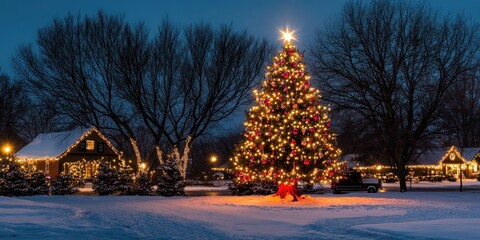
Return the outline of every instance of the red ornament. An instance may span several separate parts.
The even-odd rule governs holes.
[[[290,144],[293,145],[297,144],[295,143],[297,142],[293,139],[292,138]]]
[[[297,65],[297,63],[295,62],[293,62],[291,63],[293,67],[296,67]]]
[[[294,52],[290,49],[288,49],[287,52],[288,55],[290,55]]]
[[[295,135],[297,135],[299,131],[297,130],[299,129],[295,129],[291,132]]]
[[[270,102],[269,99],[265,99],[265,101],[264,101],[266,105],[269,105]]]
[[[310,82],[309,81],[305,81],[307,82],[304,82],[304,86],[308,88],[310,86]]]
[[[310,163],[311,162],[307,159],[305,159],[304,162],[305,165],[309,165]]]
[[[313,118],[316,122],[319,118],[318,114],[314,114]]]
[[[305,119],[306,123],[310,123],[310,118],[307,118]]]
[[[296,156],[296,151],[294,150],[292,150],[291,154],[293,155],[291,156]]]
[[[286,79],[289,78],[289,73],[288,72],[284,72],[283,74],[282,72],[282,77]]]
[[[267,162],[265,159],[262,159],[261,162],[264,166]]]

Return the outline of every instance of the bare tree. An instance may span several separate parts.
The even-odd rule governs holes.
[[[20,79],[27,81],[36,98],[46,102],[54,103],[62,117],[67,118],[79,125],[88,126],[93,126],[106,130],[112,130],[118,132],[128,140],[135,153],[137,162],[141,161],[141,156],[136,139],[134,130],[135,118],[134,110],[115,93],[116,62],[118,61],[118,51],[119,43],[123,38],[123,30],[126,25],[121,17],[107,16],[101,11],[94,17],[76,17],[69,15],[63,19],[55,19],[53,24],[38,31],[38,53],[30,46],[24,46],[19,49],[18,54],[14,60],[16,71]]]
[[[42,102],[34,98],[29,100],[28,109],[22,117],[19,123],[21,127],[17,130],[18,134],[27,142],[30,142],[41,133],[45,133],[64,130],[70,127],[71,123],[63,121],[63,119],[59,116],[57,112],[57,108],[54,102]]]
[[[242,106],[250,101],[249,95],[252,87],[258,84],[263,67],[273,48],[264,41],[260,41],[244,32],[236,33],[231,26],[222,25],[217,31],[207,24],[190,25],[185,30],[185,55],[181,71],[181,100],[177,106],[169,112],[168,116],[172,131],[167,137],[167,141],[172,145],[178,148],[183,147],[183,153],[177,156],[182,159],[181,165],[182,175],[186,175],[186,170],[190,145],[195,139],[204,134],[207,130],[229,117]]]
[[[368,2],[357,1],[346,4],[338,21],[332,23],[326,31],[319,33],[314,52],[316,76],[321,80],[326,99],[332,103],[337,110],[353,112],[373,130],[377,140],[400,179],[400,191],[406,191],[406,165],[415,159],[416,151],[420,145],[430,141],[441,132],[441,107],[445,102],[447,90],[456,82],[462,80],[459,76],[475,67],[478,63],[478,25],[468,23],[463,16],[441,18],[438,14],[424,4],[401,1],[380,0]]]
[[[22,85],[17,82],[12,82],[8,75],[4,74],[0,72],[0,142],[0,148],[5,144],[13,145],[13,147],[19,147],[23,145],[25,140],[17,133],[22,127],[21,120],[28,110],[29,101]]]
[[[125,29],[125,40],[119,50],[120,55],[118,67],[117,89],[121,96],[127,100],[134,107],[141,117],[142,123],[153,138],[153,142],[157,158],[160,165],[164,164],[162,160],[165,153],[162,149],[162,145],[165,141],[164,137],[172,130],[167,128],[168,114],[177,103],[180,97],[179,87],[180,83],[179,74],[182,58],[181,54],[182,48],[179,38],[179,33],[177,29],[167,21],[164,21],[160,27],[158,36],[150,43],[148,39],[148,32],[140,26],[136,31],[132,31],[128,28]]]
[[[454,137],[450,139],[449,144],[454,144],[462,148],[469,147],[477,147],[480,143],[480,92],[479,69],[475,69],[475,71],[468,72],[460,76],[461,80],[452,85],[452,86],[448,91],[448,101],[444,106],[445,128],[448,133],[451,133],[447,135]]]
[[[210,128],[230,116],[248,101],[248,95],[250,90],[258,81],[264,63],[271,50],[267,42],[257,40],[244,32],[236,33],[231,26],[223,26],[217,31],[207,24],[192,25],[186,28],[183,34],[168,21],[164,21],[159,28],[159,32],[149,47],[145,47],[148,37],[144,34],[133,34],[120,51],[122,55],[118,71],[121,73],[119,86],[123,96],[134,106],[141,116],[144,124],[151,133],[154,138],[157,157],[161,164],[163,153],[162,146],[169,151],[173,151],[179,161],[178,165],[183,177],[186,174],[189,150],[193,142]]]

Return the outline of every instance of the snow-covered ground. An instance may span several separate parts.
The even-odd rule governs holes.
[[[16,198],[0,197],[0,239],[243,239],[478,239],[480,235],[480,190],[466,192],[385,192],[370,194],[364,192],[335,195],[328,193],[308,196],[300,202],[291,202],[270,196],[210,196],[200,197],[118,196],[41,196]],[[474,185],[479,183],[471,180],[467,185]]]

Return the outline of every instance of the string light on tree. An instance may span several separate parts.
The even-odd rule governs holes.
[[[247,114],[247,119],[244,124],[246,129],[243,140],[237,147],[237,151],[231,160],[235,168],[235,184],[242,184],[262,182],[273,182],[279,185],[277,195],[283,198],[289,194],[293,196],[295,201],[301,195],[296,186],[299,180],[312,184],[316,182],[328,182],[335,177],[342,167],[337,161],[341,151],[336,147],[335,134],[330,131],[331,124],[328,114],[329,108],[320,104],[320,96],[319,91],[311,86],[310,77],[303,62],[303,57],[292,42],[295,38],[292,31],[288,29],[282,31],[283,49],[275,56],[271,65],[267,67],[265,78],[260,91],[254,90],[256,103]]]

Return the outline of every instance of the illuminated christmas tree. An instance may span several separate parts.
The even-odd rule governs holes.
[[[287,30],[283,34],[284,43],[283,48],[273,60],[273,64],[267,68],[261,91],[254,91],[257,104],[250,109],[245,124],[244,140],[240,143],[232,160],[235,170],[235,181],[236,185],[270,182],[278,184],[277,195],[284,199],[289,193],[295,202],[301,194],[297,187],[297,182],[302,181],[308,184],[321,182],[325,183],[330,181],[342,167],[337,162],[340,152],[335,143],[335,136],[330,130],[329,108],[321,105],[319,91],[312,87],[310,83],[310,77],[306,72],[302,54],[298,51],[292,42],[293,38],[292,33]]]

